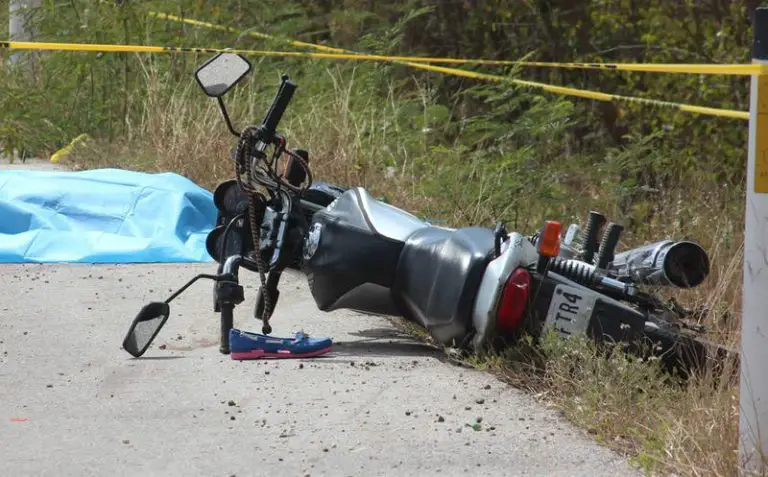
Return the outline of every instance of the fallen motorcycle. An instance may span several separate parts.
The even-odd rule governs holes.
[[[244,290],[238,277],[241,268],[260,274],[261,283],[254,313],[266,335],[271,333],[270,319],[280,296],[278,287],[281,275],[290,266],[304,270],[317,308],[325,312],[343,309],[402,317],[423,327],[439,344],[478,353],[513,341],[523,334],[538,336],[548,328],[566,337],[585,334],[597,340],[628,343],[628,348],[639,349],[642,343],[669,366],[684,370],[698,368],[712,357],[722,357],[728,350],[702,339],[692,311],[664,302],[641,289],[648,286],[698,287],[709,274],[709,259],[704,249],[694,242],[665,240],[616,254],[622,227],[591,210],[584,230],[575,224],[563,231],[560,222],[547,220],[539,232],[527,237],[500,224],[494,228],[476,227],[450,228],[434,226],[401,209],[376,199],[362,187],[346,189],[327,184],[313,184],[308,151],[288,149],[285,137],[276,130],[297,86],[285,75],[263,123],[236,132],[221,98],[252,70],[249,61],[236,54],[219,54],[197,69],[196,78],[204,92],[218,101],[226,126],[239,139],[233,157],[234,178],[219,185],[213,196],[220,215],[206,242],[209,253],[218,263],[218,273],[197,275],[165,301],[147,304],[134,320],[122,344],[126,351],[136,357],[142,356],[169,317],[169,303],[201,277],[215,281],[213,303],[221,322],[220,353],[229,354],[234,307],[244,301]]]

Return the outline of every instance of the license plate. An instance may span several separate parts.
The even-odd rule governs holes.
[[[567,285],[561,285],[556,286],[548,311],[545,326],[552,327],[563,336],[569,336],[586,333],[594,309],[594,305],[597,298],[595,294],[584,290]]]

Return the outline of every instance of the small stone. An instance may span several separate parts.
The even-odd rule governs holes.
[[[46,387],[49,388],[53,388],[53,385],[51,384],[47,384]]]
[[[483,398],[479,398],[474,401],[478,404],[484,404],[485,400]]]
[[[438,417],[437,421],[441,423],[445,421],[445,418],[442,416],[438,416]]]
[[[237,405],[236,404],[235,401],[231,400],[228,401],[228,406],[232,407]]]

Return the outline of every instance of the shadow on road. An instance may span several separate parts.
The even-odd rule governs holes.
[[[144,356],[136,358],[130,358],[130,361],[150,361],[155,360],[162,361],[166,360],[183,359],[188,357],[186,356]]]
[[[391,342],[354,341],[350,342],[335,343],[332,353],[332,356],[339,356],[376,357],[401,357],[410,356],[443,358],[443,354],[437,349],[417,343]]]
[[[439,349],[420,342],[409,335],[399,330],[391,328],[374,328],[351,333],[352,336],[360,337],[362,339],[351,341],[343,341],[335,343],[332,352],[329,356],[353,356],[361,358],[386,357],[432,357],[441,360],[445,358],[444,353]]]

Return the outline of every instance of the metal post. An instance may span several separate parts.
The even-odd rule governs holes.
[[[768,454],[768,74],[758,74],[751,77],[750,110],[746,193],[743,301],[740,365],[740,456],[746,471],[764,468]],[[768,64],[768,8],[757,8],[755,12],[753,24],[753,64]]]

